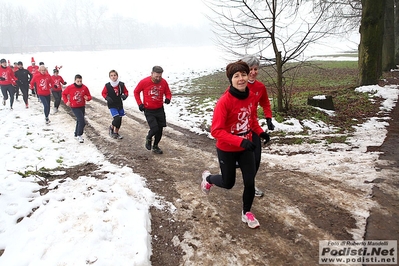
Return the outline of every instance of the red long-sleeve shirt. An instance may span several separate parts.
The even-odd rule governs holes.
[[[33,77],[31,81],[30,80],[30,85],[33,87],[36,83],[37,95],[43,96],[47,96],[51,94],[51,90],[52,84],[51,76],[47,73],[42,74],[41,72],[37,72]]]
[[[51,76],[52,81],[53,85],[53,86],[52,90],[55,91],[62,91],[62,86],[65,82],[62,77],[63,76],[58,75],[56,76],[55,75]],[[54,87],[56,86],[57,88]]]
[[[32,75],[36,74],[38,72],[39,66],[35,65],[30,65],[32,66],[28,66],[27,69]]]
[[[257,80],[256,79],[253,83],[249,82],[248,81],[248,85],[247,85],[250,90],[250,91],[254,93],[256,98],[256,103],[260,105],[262,108],[266,119],[267,118],[272,118],[272,112],[270,103],[265,85],[261,82]]]
[[[14,74],[13,70],[9,67],[2,68],[4,67],[0,66],[0,85],[4,85],[2,86],[9,85],[16,85],[16,81],[17,79]]]
[[[244,138],[252,141],[252,132],[254,132],[258,135],[264,131],[259,125],[257,118],[255,100],[256,95],[250,91],[248,97],[245,99],[239,99],[233,95],[227,90],[219,99],[214,110],[211,129],[211,134],[216,140],[216,147],[223,151],[232,152],[241,151],[245,150],[240,145]]]
[[[64,91],[62,93],[62,98],[65,103],[70,102],[70,107],[72,108],[76,108],[85,106],[86,102],[87,101],[91,101],[92,97],[88,88],[84,85],[78,86],[74,83],[66,87]]]
[[[134,96],[138,105],[144,104],[145,109],[158,109],[163,106],[164,98],[171,100],[172,95],[168,84],[166,80],[162,78],[159,83],[155,83],[151,80],[151,76],[149,76],[140,81],[134,90]],[[141,98],[141,94],[143,91],[143,101]]]

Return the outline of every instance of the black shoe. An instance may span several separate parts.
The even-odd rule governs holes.
[[[151,150],[152,144],[152,139],[150,139],[146,137],[146,139],[145,146],[147,150]]]
[[[114,135],[115,137],[113,138],[118,139],[123,139],[123,135],[122,137],[119,133],[114,133]]]
[[[109,129],[109,136],[112,138],[114,138],[113,134],[114,136],[114,134],[112,126],[110,126]]]
[[[152,149],[153,153],[158,154],[163,154],[163,152],[158,146],[154,145]]]

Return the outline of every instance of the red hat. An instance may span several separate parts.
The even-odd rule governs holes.
[[[31,63],[35,63],[34,57],[31,58]]]

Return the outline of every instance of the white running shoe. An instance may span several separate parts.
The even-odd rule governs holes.
[[[201,190],[206,194],[208,194],[210,190],[210,188],[214,185],[207,182],[206,177],[207,177],[212,174],[207,170],[205,170],[202,174]]]
[[[243,214],[242,212],[242,222],[247,223],[248,227],[253,228],[251,229],[258,228],[260,225],[258,221],[255,217],[251,212],[246,212],[246,214]]]
[[[81,136],[77,136],[77,141],[78,139],[79,143],[84,143],[84,140],[82,136],[80,135]]]
[[[264,192],[260,190],[256,187],[255,188],[255,195],[256,197],[260,197],[264,196]]]

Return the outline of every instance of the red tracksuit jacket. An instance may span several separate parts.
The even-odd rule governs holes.
[[[0,77],[1,77],[0,81],[0,85],[4,85],[3,86],[7,85],[11,85],[15,86],[17,78],[16,78],[12,69],[13,68],[8,67],[4,68],[1,66],[0,67]]]
[[[258,135],[264,131],[259,125],[257,118],[256,101],[256,95],[250,91],[248,97],[245,99],[239,99],[233,95],[227,90],[219,99],[214,110],[211,129],[211,134],[216,140],[216,147],[223,151],[232,152],[242,151],[245,149],[239,146],[244,138],[252,141],[252,133],[254,132]]]
[[[162,80],[158,83],[153,83],[150,76],[140,81],[134,90],[134,96],[138,105],[144,104],[145,109],[158,109],[163,106],[164,98],[171,100],[172,95],[170,89],[166,80],[162,78]],[[142,101],[140,95],[143,91],[143,99]]]
[[[33,77],[31,81],[30,82],[31,87],[34,87],[35,82],[36,83],[37,93],[37,95],[43,96],[47,96],[51,94],[51,90],[52,84],[51,76],[47,73],[41,74],[43,73],[37,72]]]
[[[70,102],[70,107],[72,108],[76,108],[85,106],[86,102],[87,101],[91,101],[92,97],[88,88],[84,85],[78,86],[74,83],[66,87],[64,91],[62,93],[62,98],[65,103]],[[87,95],[87,100],[83,97]]]

